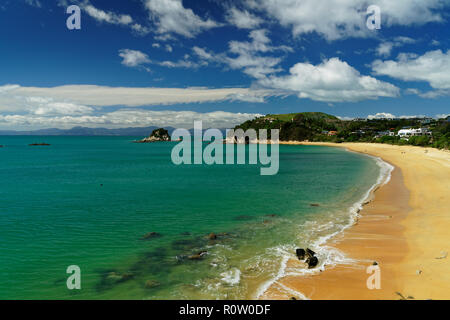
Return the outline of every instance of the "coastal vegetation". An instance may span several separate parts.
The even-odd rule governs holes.
[[[433,147],[441,149],[450,149],[450,117],[443,119],[420,118],[400,119],[361,119],[343,120],[328,114],[317,112],[306,112],[300,113],[274,115],[269,115],[250,120],[238,126],[234,129],[242,129],[245,131],[251,129],[280,129],[280,141],[296,141],[329,142],[341,143],[348,142],[362,142],[383,143],[399,145],[409,145]],[[425,135],[413,136],[407,138],[398,136],[398,132],[403,129],[417,129],[422,127],[429,133]],[[268,132],[270,138],[270,130]]]

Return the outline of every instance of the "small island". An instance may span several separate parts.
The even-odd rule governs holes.
[[[150,136],[139,141],[135,141],[135,143],[146,143],[163,142],[167,142],[171,141],[171,138],[168,131],[162,128],[154,130]]]

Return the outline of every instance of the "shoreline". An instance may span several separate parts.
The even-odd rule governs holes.
[[[339,264],[312,275],[288,275],[297,268],[300,262],[291,258],[286,264],[287,276],[282,277],[273,283],[260,298],[265,299],[288,299],[294,296],[317,300],[330,299],[347,299],[351,300],[370,299],[446,299],[450,288],[450,278],[446,273],[450,267],[446,254],[449,250],[450,237],[445,233],[450,225],[450,212],[446,211],[450,206],[447,196],[450,191],[450,152],[429,148],[363,143],[346,143],[340,144],[326,143],[282,142],[279,144],[298,145],[314,145],[346,148],[348,151],[357,152],[382,159],[395,167],[389,183],[374,188],[372,200],[364,205],[359,217],[355,223],[327,241],[326,246],[336,249],[345,254],[352,262]],[[379,265],[381,273],[381,290],[368,290],[366,283],[369,276],[365,270],[375,262]],[[438,230],[423,227],[434,225]]]

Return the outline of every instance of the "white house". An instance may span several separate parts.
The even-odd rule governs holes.
[[[403,129],[398,132],[398,136],[402,138],[408,138],[414,136],[422,136],[427,135],[431,136],[432,134],[432,132],[425,128],[420,128],[418,129]]]

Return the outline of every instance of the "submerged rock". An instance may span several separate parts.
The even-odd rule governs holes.
[[[141,236],[141,240],[148,240],[154,238],[161,237],[161,234],[160,234],[156,232],[152,232],[145,234],[142,238]]]
[[[166,142],[171,141],[171,138],[167,130],[166,130],[162,128],[154,130],[150,136],[139,141],[136,141],[136,143],[145,143],[162,142]]]
[[[116,284],[130,280],[134,277],[134,274],[129,272],[128,272],[121,274],[117,272],[110,272],[110,273],[106,275],[105,279],[104,279],[107,284]]]
[[[320,207],[320,205],[315,203],[309,205],[312,207]]]
[[[32,143],[34,144],[29,144],[29,146],[50,146],[50,144],[44,143]]]
[[[188,256],[189,261],[190,260],[199,260],[203,258],[208,252],[206,251],[202,251],[198,253],[190,256]]]
[[[217,239],[217,235],[213,233],[211,233],[208,237],[209,240],[216,240]]]
[[[160,286],[161,285],[158,281],[152,280],[147,280],[145,284],[145,288],[148,289],[152,289]]]

